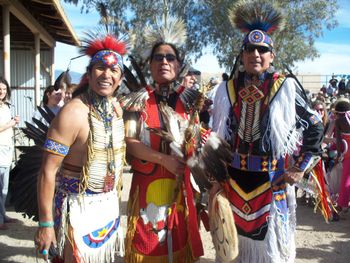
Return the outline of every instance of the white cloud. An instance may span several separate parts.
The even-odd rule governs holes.
[[[307,60],[300,62],[296,64],[296,71],[300,73],[308,73],[326,75],[331,75],[332,73],[339,74],[350,74],[350,44],[337,44],[321,43],[317,43],[316,45],[321,55],[321,56],[313,61]]]
[[[61,70],[65,70],[68,67],[70,59],[79,56],[79,51],[77,47],[72,46],[61,43],[58,42],[56,47],[55,50],[55,69]],[[89,62],[89,59],[85,56],[71,61],[70,70],[75,72],[84,73]]]
[[[199,71],[207,73],[211,73],[216,74],[214,73],[226,72],[222,69],[221,69],[218,63],[217,59],[214,55],[210,54],[205,54],[195,63],[193,65],[194,68],[199,70]]]
[[[350,28],[350,21],[349,17],[350,11],[350,1],[348,0],[340,0],[339,3],[339,7],[340,7],[336,14],[336,17],[341,27]]]

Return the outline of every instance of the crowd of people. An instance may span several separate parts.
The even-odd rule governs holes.
[[[348,153],[348,142],[347,137],[350,118],[347,118],[350,105],[350,79],[345,86],[345,79],[338,81],[333,75],[327,87],[323,85],[318,93],[313,93],[309,94],[309,104],[321,117],[324,128],[324,136],[322,146],[322,159],[327,187],[332,200],[332,203],[335,207],[332,217],[333,221],[338,221],[344,207],[348,207],[349,198],[348,173],[347,161]],[[311,197],[306,203],[312,204]]]
[[[199,218],[210,228],[217,262],[294,262],[296,255],[295,243],[296,215],[296,185],[305,178],[312,184],[325,187],[316,192],[301,188],[322,201],[325,218],[337,220],[340,214],[347,209],[350,196],[350,156],[347,151],[350,140],[350,104],[345,85],[335,86],[333,78],[328,87],[319,94],[308,94],[293,75],[282,75],[272,66],[277,54],[272,35],[284,23],[280,10],[267,3],[258,5],[255,0],[237,3],[229,14],[233,25],[246,34],[231,74],[222,74],[222,82],[212,78],[209,87],[200,87],[201,72],[191,67],[184,67],[185,53],[183,47],[186,37],[184,24],[180,22],[175,26],[177,39],[168,30],[166,35],[159,30],[145,32],[149,35],[143,54],[153,80],[148,84],[137,69],[139,81],[124,66],[123,61],[127,51],[127,43],[110,33],[92,35],[83,43],[82,52],[90,58],[87,70],[77,87],[49,86],[44,93],[42,104],[56,115],[50,124],[40,117],[40,111],[33,116],[44,125],[49,126],[45,142],[41,146],[43,155],[37,179],[38,227],[34,240],[36,250],[43,259],[53,258],[57,262],[113,262],[116,253],[123,256],[126,262],[197,262],[204,253],[199,228]],[[12,135],[12,127],[20,121],[18,117],[11,118],[8,101],[10,90],[5,80],[0,79],[0,156],[7,156],[14,146],[6,144]],[[123,190],[122,173],[127,160],[133,172],[127,210],[127,227],[125,237],[121,226],[120,195]],[[4,209],[10,161],[0,164],[1,207],[0,229],[5,229],[11,219],[6,217]],[[116,95],[125,76],[125,84],[133,88],[129,94]],[[341,175],[331,176],[333,169],[342,163]],[[255,11],[260,7],[269,16],[261,16]],[[326,205],[334,209],[328,217]],[[318,174],[325,169],[324,180]],[[330,188],[337,183],[339,189]],[[331,192],[330,199],[324,190]]]

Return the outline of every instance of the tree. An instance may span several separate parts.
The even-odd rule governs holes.
[[[155,21],[166,12],[173,16],[183,18],[187,26],[188,37],[186,45],[187,54],[195,60],[202,56],[204,48],[208,47],[212,49],[218,60],[219,64],[229,70],[232,68],[234,61],[240,50],[243,34],[232,26],[228,18],[228,11],[232,6],[234,1],[230,0],[178,0],[174,1],[164,0],[144,1],[128,0],[63,0],[76,5],[79,1],[82,5],[82,12],[95,8],[97,3],[103,2],[108,6],[110,16],[114,17],[115,29],[119,32],[135,35],[135,47],[132,52],[137,56],[142,48],[143,42],[142,33],[146,25],[154,25]],[[337,0],[275,0],[285,12],[286,22],[285,29],[273,36],[274,41],[277,52],[276,66],[281,69],[281,62],[285,63],[292,68],[296,62],[306,59],[313,59],[319,56],[314,44],[316,39],[323,35],[324,30],[330,30],[338,25],[335,14],[338,7]]]

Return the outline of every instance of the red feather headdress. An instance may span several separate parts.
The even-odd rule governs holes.
[[[125,39],[119,39],[111,33],[104,34],[101,32],[91,32],[86,34],[86,38],[82,39],[83,45],[81,48],[80,53],[87,55],[91,58],[90,65],[100,62],[107,66],[112,67],[119,66],[123,72],[123,60],[122,56],[126,54],[127,50],[127,45]]]
[[[122,56],[126,54],[126,50],[127,50],[125,42],[116,38],[114,35],[110,34],[107,35],[101,38],[87,39],[83,40],[86,44],[81,49],[81,53],[82,53],[91,57],[92,57],[98,52],[102,50],[110,50],[115,52],[121,55]]]

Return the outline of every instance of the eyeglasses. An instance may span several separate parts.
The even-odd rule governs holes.
[[[153,57],[154,60],[158,62],[163,61],[164,58],[169,62],[175,61],[176,60],[176,56],[173,54],[154,54]]]
[[[257,50],[259,54],[263,54],[269,52],[273,51],[272,50],[270,47],[262,46],[251,45],[248,45],[244,46],[243,50],[249,53],[251,53],[255,51],[255,49]]]

